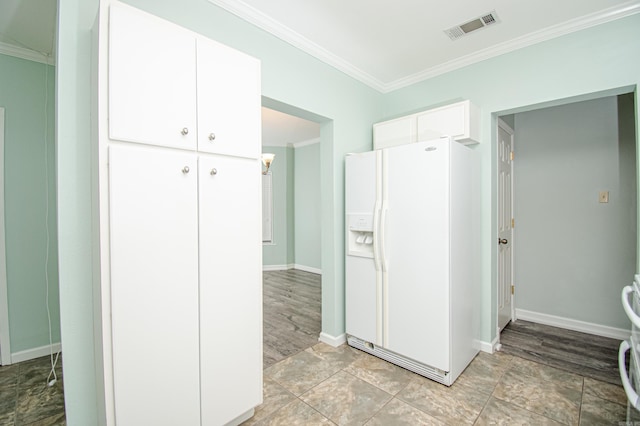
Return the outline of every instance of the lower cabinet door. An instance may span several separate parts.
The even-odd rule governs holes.
[[[109,202],[111,301],[115,414],[118,426],[137,425],[200,425],[198,281],[197,155],[160,149],[112,145],[109,149]]]
[[[262,282],[261,205],[261,173],[259,160],[214,156],[200,156],[199,161],[200,286],[200,330],[202,425],[209,426],[224,424],[242,415],[262,402]]]

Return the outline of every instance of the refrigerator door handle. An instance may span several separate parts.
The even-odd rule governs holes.
[[[376,271],[380,271],[381,267],[380,262],[380,243],[379,239],[380,221],[380,212],[381,208],[377,200],[374,208],[373,229],[373,252],[374,266]]]
[[[380,236],[379,241],[380,249],[379,247],[380,257],[380,261],[382,268],[382,272],[387,272],[387,258],[385,250],[386,240],[386,216],[388,209],[384,205],[381,211],[381,217],[379,229]]]

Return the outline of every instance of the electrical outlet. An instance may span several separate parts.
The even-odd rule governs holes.
[[[600,191],[599,194],[599,202],[602,203],[608,203],[609,201],[609,191]]]

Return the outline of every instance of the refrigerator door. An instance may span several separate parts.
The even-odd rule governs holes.
[[[380,236],[383,268],[387,271],[387,279],[383,285],[384,348],[444,371],[450,371],[450,291],[449,252],[450,202],[450,142],[447,138],[395,147],[383,150],[382,207]]]
[[[380,296],[382,284],[380,275],[375,271],[379,268],[376,226],[379,219],[379,203],[377,195],[381,189],[377,183],[379,179],[377,168],[381,158],[381,151],[348,155],[345,160],[345,174],[346,252],[345,276],[346,280],[345,298],[346,310],[346,333],[368,342],[381,345],[381,303]]]

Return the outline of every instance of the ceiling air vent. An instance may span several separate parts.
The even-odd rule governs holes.
[[[495,24],[500,22],[498,16],[494,10],[479,17],[458,26],[448,29],[444,31],[452,40],[455,40],[474,31],[481,29],[487,26]]]

